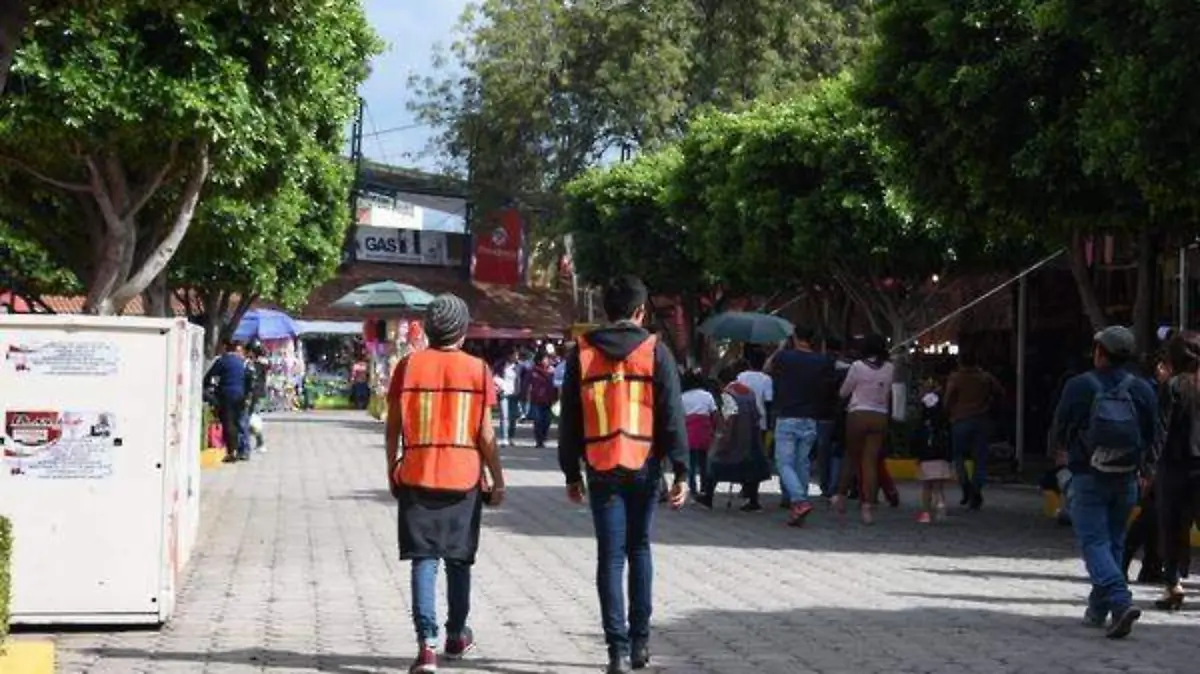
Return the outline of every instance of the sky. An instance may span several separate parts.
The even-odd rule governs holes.
[[[435,45],[448,46],[454,37],[453,30],[469,0],[363,0],[368,19],[386,45],[384,52],[372,60],[370,76],[359,91],[366,103],[363,151],[367,158],[384,163],[435,171],[438,163],[436,157],[422,156],[433,131],[425,126],[381,134],[377,132],[413,125],[417,121],[406,106],[410,99],[407,82],[411,74],[430,75]],[[462,213],[425,210],[420,217],[424,224],[463,226]]]
[[[433,157],[417,157],[425,148],[431,134],[430,128],[418,128],[372,136],[376,132],[414,124],[414,118],[407,108],[409,97],[407,81],[411,74],[430,74],[434,45],[448,46],[453,38],[453,29],[469,0],[363,0],[368,19],[386,44],[385,52],[373,60],[371,77],[362,85],[361,94],[366,101],[364,153],[369,159],[397,165],[433,169],[437,162]]]

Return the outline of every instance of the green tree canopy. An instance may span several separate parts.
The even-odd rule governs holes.
[[[1084,258],[1083,238],[1091,232],[1146,229],[1156,223],[1135,183],[1111,171],[1100,171],[1083,160],[1091,152],[1082,133],[1084,111],[1095,105],[1096,78],[1103,78],[1086,31],[1062,18],[1060,5],[1078,4],[1033,0],[885,0],[877,5],[878,42],[863,71],[862,97],[878,113],[883,139],[893,154],[892,172],[914,209],[960,230],[982,230],[996,236],[1032,236],[1051,246],[1067,245],[1083,305],[1094,327],[1107,322],[1096,296]],[[1148,308],[1149,284],[1139,284],[1139,304]],[[1153,249],[1152,241],[1142,241],[1143,253]]]
[[[186,3],[168,13],[152,2],[131,0],[101,9],[73,9],[36,19],[17,55],[8,94],[0,102],[0,178],[9,184],[0,207],[15,217],[30,238],[42,244],[86,284],[88,310],[99,313],[118,312],[162,273],[186,234],[206,183],[218,198],[236,190],[315,143],[326,151],[338,151],[342,130],[356,103],[355,86],[366,77],[366,62],[379,46],[355,0]]]
[[[599,284],[616,274],[629,273],[641,277],[655,293],[677,294],[702,292],[707,286],[706,273],[691,249],[687,230],[677,224],[667,213],[667,195],[681,159],[679,152],[669,149],[656,153],[643,155],[630,162],[591,170],[573,181],[568,188],[566,215],[561,233],[571,235],[574,265],[584,282]]]

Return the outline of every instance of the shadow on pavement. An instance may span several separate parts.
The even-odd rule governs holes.
[[[213,663],[248,666],[267,670],[287,668],[306,669],[337,674],[366,674],[383,671],[406,671],[412,661],[407,658],[384,656],[325,653],[316,654],[282,650],[260,649],[244,649],[208,652],[168,651],[126,648],[89,648],[86,653],[106,659],[157,662],[169,667],[169,663]],[[494,660],[486,658],[470,658],[460,661],[440,663],[439,670],[484,672],[494,674],[532,674],[557,672],[562,668],[588,667],[591,663],[538,662],[523,660]]]
[[[776,507],[777,497],[764,498],[765,511],[745,514],[735,508],[723,508],[724,496],[711,512],[691,502],[679,513],[661,506],[656,516],[654,540],[658,544],[723,548],[907,555],[925,558],[971,558],[982,557],[1048,560],[1076,559],[1072,536],[1043,518],[998,508],[977,513],[956,514],[940,525],[922,527],[914,522],[911,506],[880,509],[875,527],[862,526],[850,513],[843,520],[821,506],[814,511],[804,529],[785,527],[786,514]],[[510,485],[504,507],[485,511],[485,527],[524,536],[590,538],[594,535],[588,507],[568,503],[562,486]]]
[[[817,607],[778,612],[712,610],[689,613],[684,619],[661,625],[654,636],[664,654],[691,658],[697,672],[721,672],[723,663],[743,667],[736,671],[785,672],[801,671],[870,673],[877,672],[1102,672],[1193,672],[1200,650],[1193,621],[1148,613],[1126,641],[1109,641],[1101,631],[1083,626],[1078,618],[1028,615],[986,608],[968,609],[935,607],[881,610]]]

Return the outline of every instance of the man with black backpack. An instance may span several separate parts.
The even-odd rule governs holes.
[[[1138,478],[1148,449],[1155,440],[1157,406],[1155,390],[1144,380],[1127,370],[1136,352],[1136,338],[1127,327],[1111,326],[1094,335],[1092,358],[1094,369],[1071,379],[1065,384],[1055,416],[1054,428],[1058,445],[1066,448],[1068,468],[1071,472],[1071,519],[1092,586],[1084,619],[1085,626],[1106,628],[1108,638],[1119,639],[1127,636],[1142,613],[1134,604],[1122,567],[1127,524],[1138,497]]]

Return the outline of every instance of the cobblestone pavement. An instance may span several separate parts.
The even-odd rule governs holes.
[[[1114,643],[1078,624],[1086,587],[1067,532],[1040,518],[1037,494],[1017,488],[996,488],[982,514],[957,514],[944,525],[919,529],[909,507],[884,512],[875,528],[866,528],[819,511],[805,530],[785,528],[779,511],[751,515],[722,509],[659,513],[653,671],[697,673],[910,672],[1196,672],[1200,656],[1196,613],[1148,614],[1131,639]],[[295,415],[268,422],[269,454],[206,474],[201,537],[175,619],[163,631],[59,635],[60,671],[75,674],[307,672],[350,674],[405,671],[413,650],[407,567],[397,560],[394,507],[383,485],[382,425],[354,412]],[[564,674],[602,671],[604,653],[593,584],[594,554],[589,514],[565,501],[552,450],[508,449],[509,500],[503,508],[486,513],[481,560],[475,570],[472,622],[480,645],[473,658],[447,671]],[[1138,600],[1148,602],[1154,589],[1138,588]]]

